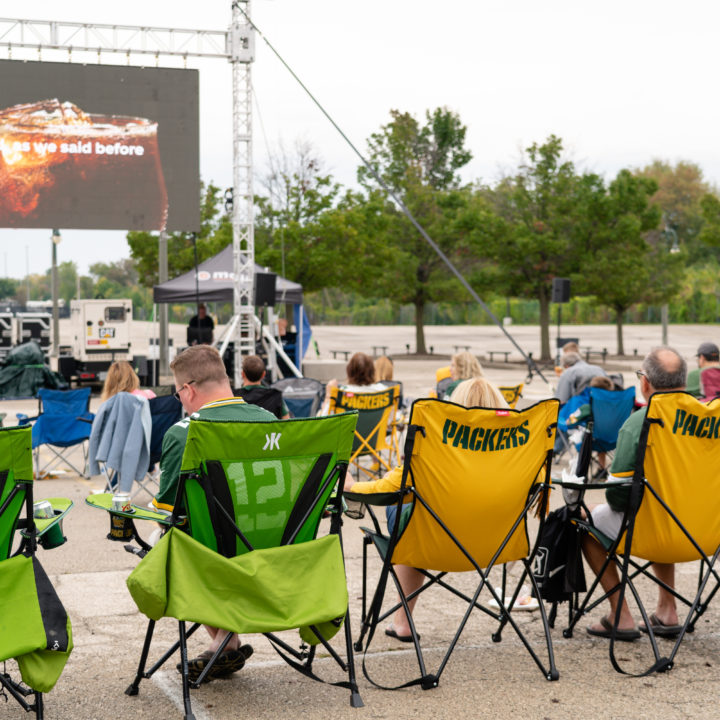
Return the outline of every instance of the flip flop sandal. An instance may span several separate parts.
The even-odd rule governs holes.
[[[613,627],[612,623],[605,617],[600,618],[601,629],[597,629],[591,626],[587,626],[586,630],[589,635],[608,639],[612,637]],[[635,629],[617,629],[615,632],[615,639],[619,641],[630,642],[640,638],[641,634],[639,630]]]
[[[678,636],[682,630],[682,625],[666,625],[654,613],[649,616],[650,626],[654,634],[659,637],[668,638],[674,638]],[[644,623],[640,623],[639,627],[642,632],[647,633],[648,631]]]

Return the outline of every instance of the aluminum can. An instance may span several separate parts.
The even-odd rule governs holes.
[[[112,495],[112,510],[126,512],[131,512],[131,499],[130,495],[126,493]]]
[[[55,515],[51,503],[46,500],[41,500],[33,504],[33,516],[37,519],[52,519]]]

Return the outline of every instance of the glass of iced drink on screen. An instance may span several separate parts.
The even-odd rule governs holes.
[[[53,99],[29,104],[17,105],[0,111],[0,225],[21,226],[108,227],[155,230],[164,229],[167,221],[168,200],[158,147],[158,123],[144,118],[86,113],[74,104]],[[94,225],[91,218],[98,218]]]

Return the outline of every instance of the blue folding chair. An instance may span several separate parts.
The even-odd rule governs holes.
[[[614,451],[617,444],[619,430],[632,412],[635,403],[636,391],[634,386],[621,391],[610,391],[600,388],[589,388],[590,417],[586,425],[585,433],[579,453],[579,460],[575,474],[579,477],[587,477],[588,473],[593,467],[593,463],[597,466],[596,471],[605,476],[611,460],[610,454]],[[597,453],[606,453],[604,464],[598,462]]]
[[[39,407],[37,416],[31,417],[18,413],[18,425],[25,425],[32,422],[32,443],[37,479],[45,478],[63,462],[81,476],[87,478],[87,451],[93,414],[89,412],[90,396],[90,387],[68,391],[52,390],[44,388],[38,390]],[[68,456],[77,449],[81,450],[83,461],[81,470]],[[50,458],[41,468],[40,451],[44,446],[52,453]]]

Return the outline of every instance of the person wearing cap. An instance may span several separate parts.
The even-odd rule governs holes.
[[[720,369],[720,350],[717,345],[711,342],[703,342],[698,348],[696,356],[698,368],[693,370],[688,373],[687,384],[687,392],[699,398],[705,397],[706,393],[703,387],[702,379],[702,375],[707,369],[714,368]]]

